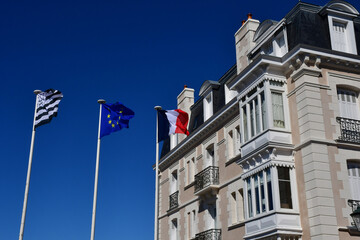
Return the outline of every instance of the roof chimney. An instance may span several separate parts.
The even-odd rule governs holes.
[[[188,113],[189,117],[189,122],[190,120],[191,113],[190,108],[194,103],[194,89],[188,88],[187,85],[184,85],[184,89],[183,90],[177,97],[177,108],[182,110]],[[186,135],[182,134],[179,134],[178,139],[180,140],[177,142],[183,141],[181,140],[185,139]]]
[[[252,15],[253,14],[249,13],[247,15],[247,19],[240,28],[235,34],[236,53],[237,67],[237,73],[239,74],[249,63],[247,55],[254,46],[255,48],[255,42],[253,42],[254,35],[260,23],[258,20],[252,19]]]

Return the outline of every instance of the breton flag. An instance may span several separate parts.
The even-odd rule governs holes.
[[[60,91],[52,89],[49,89],[44,92],[37,94],[37,98],[36,115],[34,127],[35,128],[50,122],[52,118],[57,116],[58,107],[59,103],[63,97],[63,95]]]
[[[170,134],[178,133],[182,133],[188,135],[189,135],[187,128],[189,118],[187,113],[179,109],[174,109],[176,110],[158,110],[158,140],[159,142],[166,139],[170,136]]]

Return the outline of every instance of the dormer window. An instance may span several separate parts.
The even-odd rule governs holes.
[[[331,46],[333,50],[344,52],[348,53],[357,54],[355,39],[353,22],[343,19],[336,18],[331,16],[329,16],[329,23],[331,43]]]
[[[281,22],[276,22],[272,20],[265,20],[259,27],[256,32],[254,36],[254,42],[256,42],[256,47],[251,50],[250,55],[251,58],[255,56],[259,53],[261,54],[274,56],[278,57],[282,57],[288,52],[287,37],[286,39],[287,34],[284,20],[280,21]]]
[[[285,55],[287,51],[287,47],[285,39],[283,32],[282,32],[276,36],[263,45],[262,49],[262,53],[266,55],[270,55],[274,56],[281,57]]]
[[[330,35],[331,45],[332,50],[344,52],[353,54],[357,54],[357,50],[356,45],[354,29],[353,19],[359,15],[359,12],[350,4],[346,2],[340,1],[331,1],[325,6],[320,10],[320,15],[327,15]]]
[[[213,99],[212,92],[210,92],[204,99],[204,119],[205,121],[213,115]]]
[[[267,42],[269,43],[264,44],[263,48],[261,49],[263,49],[263,53],[267,55],[273,55],[273,42],[271,41]]]
[[[275,56],[281,57],[285,55],[287,51],[287,48],[284,35],[283,32],[276,37],[274,42],[275,48]]]
[[[213,115],[214,111],[214,90],[216,93],[220,86],[220,83],[213,81],[208,80],[206,81],[205,81],[200,89],[200,94],[199,92],[200,97],[203,97],[203,111],[204,121],[205,121],[211,117]]]

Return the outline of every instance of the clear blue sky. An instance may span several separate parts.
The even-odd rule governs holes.
[[[99,106],[97,101],[100,97],[110,102],[120,101],[136,112],[129,128],[103,138],[101,144],[96,233],[96,240],[133,239],[145,240],[153,238],[154,202],[154,172],[151,168],[155,161],[155,105],[161,105],[165,109],[176,109],[176,96],[182,91],[184,84],[195,89],[195,96],[204,80],[218,80],[235,62],[234,34],[249,11],[260,21],[268,19],[279,20],[298,2],[285,0],[273,1],[208,0],[176,1],[74,1],[63,0],[59,1],[2,1],[0,5],[0,77],[1,85],[0,104],[2,136],[0,140],[0,240],[18,239],[28,162],[35,97],[32,90],[54,88],[63,92],[64,98],[60,104],[58,116],[51,123],[38,128],[36,134],[24,240],[89,240],[90,236]],[[360,10],[360,2],[351,0],[355,7]],[[327,1],[312,1],[323,6]]]

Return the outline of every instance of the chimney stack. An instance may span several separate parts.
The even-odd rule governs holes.
[[[235,34],[236,54],[237,70],[237,74],[239,74],[245,67],[249,65],[249,63],[247,55],[252,48],[255,47],[255,42],[253,42],[253,39],[256,31],[260,23],[258,20],[252,19],[252,14],[248,12],[247,16],[247,20],[243,22],[242,26],[240,28]]]
[[[189,122],[190,120],[191,113],[190,108],[194,103],[194,89],[188,88],[187,85],[184,85],[184,89],[183,90],[177,97],[177,108],[182,110],[188,113],[189,117]],[[181,142],[184,138],[185,140],[186,135],[182,134],[179,134],[178,138],[178,142]]]

